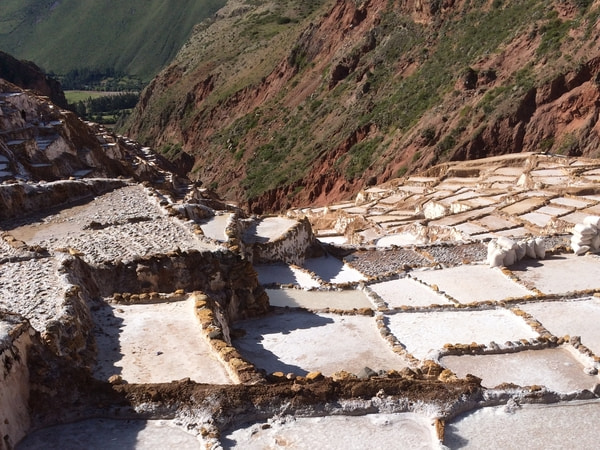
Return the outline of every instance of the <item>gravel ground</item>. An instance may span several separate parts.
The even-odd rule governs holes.
[[[393,249],[391,250],[373,250],[359,251],[345,258],[346,262],[352,267],[368,276],[376,276],[393,272],[400,272],[406,270],[407,268],[426,267],[434,265],[433,261],[413,250],[409,249]]]
[[[444,266],[454,266],[471,263],[485,261],[487,256],[487,244],[481,243],[473,243],[469,244],[463,244],[448,246],[433,246],[422,249],[421,252],[427,257]]]

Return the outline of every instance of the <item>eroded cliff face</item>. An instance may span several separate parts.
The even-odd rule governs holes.
[[[267,2],[251,6],[230,2],[211,23],[200,27],[172,65],[160,74],[144,93],[127,129],[132,135],[157,146],[178,141],[197,160],[190,175],[216,188],[223,196],[241,201],[257,212],[279,210],[297,204],[322,204],[350,197],[366,184],[376,183],[444,161],[526,151],[595,156],[599,140],[595,124],[597,119],[599,31],[596,23],[600,2],[486,1],[482,2],[418,0],[410,1],[322,1],[306,18],[293,16],[290,25],[272,25],[276,38],[264,34],[264,22],[255,21],[256,16],[287,18],[286,12]],[[237,44],[237,53],[225,47],[218,59],[211,44],[218,41]],[[249,35],[255,36],[254,47],[246,43]]]
[[[39,94],[47,97],[58,106],[66,109],[67,103],[62,87],[59,82],[45,75],[39,67],[32,62],[19,60],[6,53],[0,51],[0,77],[25,89],[31,89]]]

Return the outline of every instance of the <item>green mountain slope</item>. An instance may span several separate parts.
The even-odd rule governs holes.
[[[62,75],[74,69],[101,69],[112,68],[119,72],[137,76],[147,81],[170,61],[188,37],[194,25],[209,17],[224,4],[226,0],[131,0],[123,1],[101,0],[88,1],[74,0],[1,0],[0,5],[0,48],[18,58],[32,60],[46,70]]]
[[[295,204],[324,204],[351,196],[366,185],[420,170],[447,161],[526,151],[598,156],[600,145],[600,89],[600,0],[315,0],[307,16],[296,11],[297,2],[265,0],[231,0],[212,23],[199,28],[171,64],[148,86],[129,122],[126,132],[156,147],[183,149],[197,159],[192,174],[225,196],[243,202],[256,211],[283,209]]]

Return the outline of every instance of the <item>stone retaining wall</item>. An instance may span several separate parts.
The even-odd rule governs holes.
[[[0,418],[0,450],[11,450],[27,433],[31,425],[28,406],[30,391],[28,361],[29,357],[28,352],[33,342],[32,337],[36,334],[26,320],[19,316],[0,312]]]
[[[308,218],[304,217],[285,233],[276,239],[265,242],[256,242],[246,245],[245,253],[247,258],[254,264],[277,262],[282,262],[288,264],[296,264],[300,265],[304,262],[305,258],[310,256],[315,249],[316,239],[313,233],[312,228]]]
[[[87,179],[78,181],[74,180],[35,184],[17,183],[0,186],[0,219],[6,219],[22,217],[34,212],[38,212],[42,210],[75,202],[82,199],[102,194],[127,185],[126,181],[118,179]]]
[[[199,290],[205,292],[219,302],[229,322],[266,313],[269,307],[268,298],[263,288],[259,285],[256,273],[249,262],[230,252],[190,251],[188,252],[174,252],[164,255],[149,256],[129,263],[118,261],[91,268],[91,276],[100,290],[100,295],[104,297],[112,296],[116,292],[142,293],[163,292],[173,292],[180,289],[189,292]]]

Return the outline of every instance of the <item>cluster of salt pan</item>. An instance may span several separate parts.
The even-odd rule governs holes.
[[[582,255],[591,250],[595,252],[600,249],[600,216],[587,216],[584,220],[582,224],[578,224],[573,228],[571,242],[571,248],[576,255]]]
[[[489,242],[488,247],[487,261],[491,267],[498,267],[502,266],[507,267],[514,264],[522,259],[526,256],[536,259],[544,259],[546,252],[545,246],[542,238],[532,238],[527,240],[515,241],[506,237],[500,237]]]

